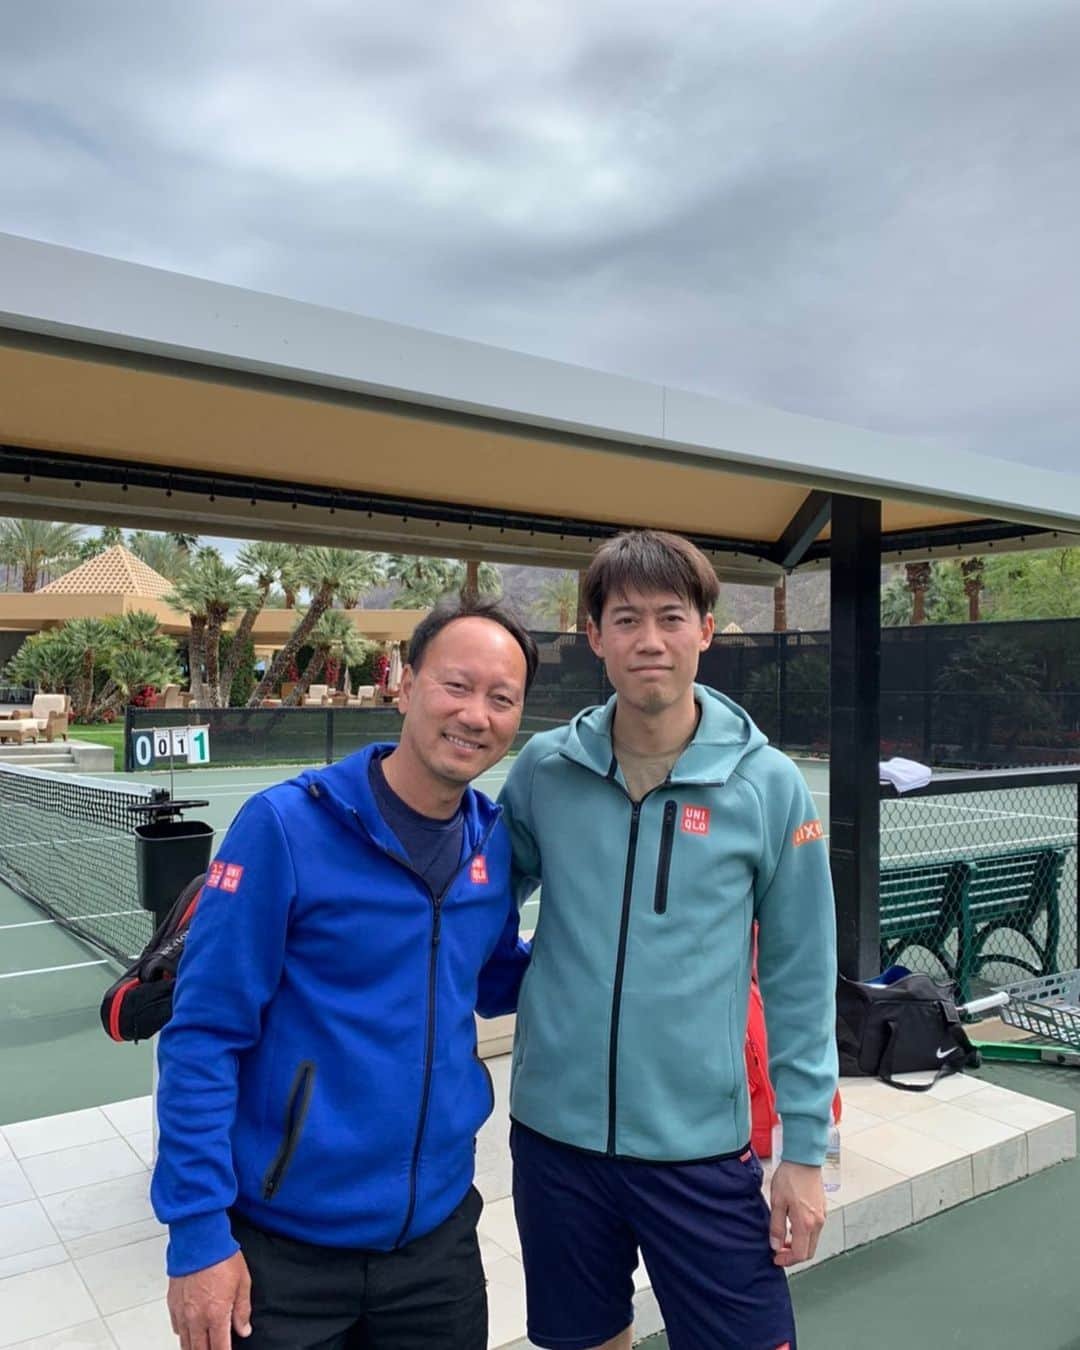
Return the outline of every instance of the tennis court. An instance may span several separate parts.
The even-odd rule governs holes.
[[[151,932],[151,919],[137,908],[133,842],[129,834],[127,801],[148,799],[155,789],[169,789],[168,770],[85,780],[72,775],[0,771],[0,876],[14,885],[0,887],[0,1124],[134,1097],[150,1090],[150,1045],[116,1045],[105,1040],[96,1012],[103,990],[115,978],[117,967],[98,943],[122,955],[136,954]],[[1033,788],[1012,794],[1004,807],[992,793],[882,802],[882,862],[921,861],[944,853],[985,852],[987,848],[1051,841],[1073,849],[1061,896],[1063,954],[1076,949],[1075,788]],[[296,766],[259,767],[178,770],[175,779],[176,799],[206,799],[210,805],[190,814],[211,824],[218,844],[241,805],[252,795],[297,773]],[[828,764],[821,759],[798,762],[828,831]],[[480,779],[477,786],[496,796],[512,761],[508,758]],[[534,928],[539,905],[533,899],[522,912],[523,929]],[[32,904],[29,895],[40,895],[71,927]]]

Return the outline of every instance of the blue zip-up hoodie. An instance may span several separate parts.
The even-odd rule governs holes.
[[[465,790],[462,864],[443,897],[435,897],[411,867],[376,807],[367,776],[375,745],[326,770],[308,772],[253,797],[237,815],[210,870],[179,972],[173,1016],[160,1036],[158,1110],[160,1141],[151,1194],[156,1214],[170,1229],[167,1269],[175,1277],[218,1263],[237,1250],[226,1212],[234,1205],[260,1227],[318,1245],[390,1250],[432,1230],[459,1205],[473,1179],[475,1134],[494,1106],[490,1077],[476,1053],[474,1009],[487,1017],[513,1011],[529,948],[521,942],[509,884],[510,846],[498,809],[480,792]]]

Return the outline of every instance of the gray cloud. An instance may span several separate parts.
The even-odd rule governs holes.
[[[732,0],[728,3],[532,0],[360,5],[324,0],[288,5],[43,1],[9,16],[0,63],[0,228],[634,375],[909,434],[1060,469],[1076,467],[1080,407],[1080,291],[1075,260],[1080,173],[1080,102],[1075,95],[1080,9],[1070,0],[878,0]]]

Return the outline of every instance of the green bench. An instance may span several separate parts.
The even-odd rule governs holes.
[[[881,867],[880,879],[880,952],[883,969],[896,962],[906,948],[918,945],[932,954],[956,985],[960,1002],[969,999],[972,981],[989,962],[1012,964],[1036,976],[1056,972],[1060,922],[1058,893],[1066,852],[1064,847],[1046,847],[923,864]],[[984,950],[991,936],[1008,929],[1023,939],[1037,959],[1038,965],[1013,953]],[[1045,913],[1045,938],[1036,936],[1036,922]]]

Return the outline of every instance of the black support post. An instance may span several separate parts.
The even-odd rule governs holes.
[[[833,498],[831,540],[831,635],[830,856],[837,909],[839,967],[848,978],[865,978],[879,972],[879,799],[878,768],[880,752],[880,574],[881,510],[879,501],[837,495]]]

